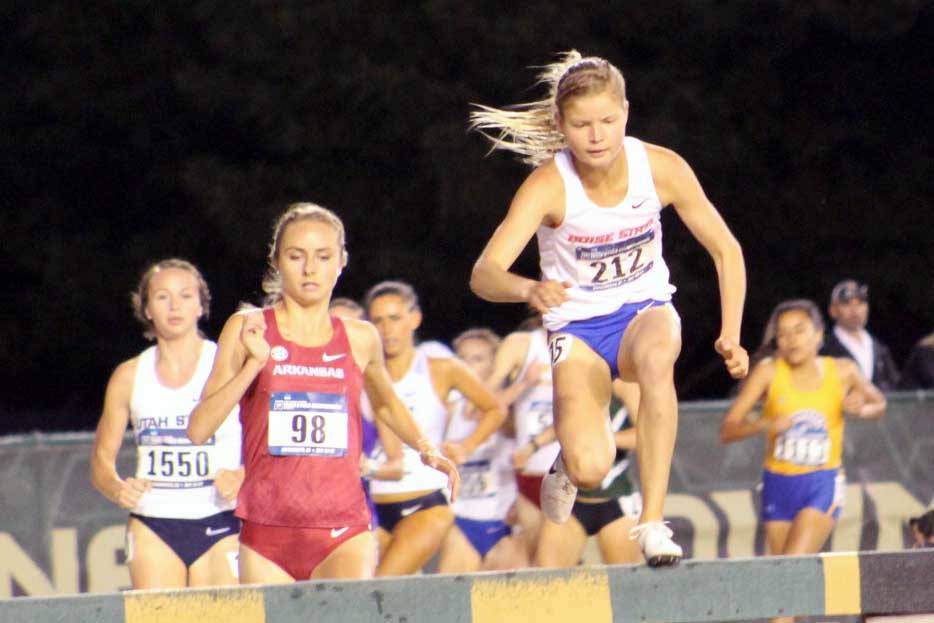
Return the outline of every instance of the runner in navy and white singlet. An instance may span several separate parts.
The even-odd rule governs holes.
[[[553,402],[552,373],[546,333],[542,327],[540,315],[536,314],[524,322],[520,328],[506,336],[497,351],[489,384],[495,389],[500,389],[500,399],[510,406],[516,442],[512,457],[519,492],[514,509],[520,537],[525,543],[529,558],[534,559],[542,521],[540,494],[542,481],[560,451],[553,425]]]
[[[398,281],[386,281],[373,286],[365,296],[365,309],[381,338],[387,366],[396,392],[405,403],[431,443],[441,447],[445,455],[461,466],[472,452],[501,426],[506,414],[499,402],[470,368],[458,359],[449,357],[433,357],[415,345],[415,333],[423,318],[417,295],[411,285]],[[437,474],[423,468],[409,449],[401,448],[394,434],[378,423],[381,442],[374,457],[380,460],[396,461],[401,457],[405,474],[400,481],[372,480],[371,488],[379,516],[380,562],[376,575],[396,576],[415,573],[425,565],[438,550],[454,519]],[[476,428],[462,440],[444,442],[444,431],[448,417],[446,399],[454,389],[463,395],[480,413]]]
[[[439,573],[461,573],[519,568],[528,566],[529,560],[525,545],[509,523],[511,511],[517,497],[517,487],[510,457],[515,446],[515,439],[501,429],[495,432],[473,451],[460,467],[462,480],[461,495],[453,505],[455,524],[448,533],[442,546],[439,564]],[[461,333],[453,342],[458,357],[472,369],[482,381],[487,382],[492,372],[496,351],[500,341],[498,336],[489,329],[474,328]],[[476,429],[480,414],[456,391],[449,398],[449,417],[444,438],[456,441],[467,437]]]
[[[209,314],[210,292],[199,270],[186,260],[168,259],[153,264],[144,273],[132,298],[135,314],[145,327],[144,335],[157,343],[116,368],[107,386],[103,412],[97,428],[91,462],[91,482],[107,498],[130,511],[126,539],[126,559],[134,589],[187,587],[236,584],[239,523],[232,512],[242,479],[240,429],[236,406],[222,414],[220,427],[203,446],[193,447],[186,434],[190,412],[197,403],[214,361],[216,345],[199,335],[198,321]],[[138,453],[135,476],[120,478],[115,463],[128,423],[132,425]]]

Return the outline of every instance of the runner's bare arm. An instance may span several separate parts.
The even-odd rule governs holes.
[[[555,441],[557,437],[555,429],[553,425],[549,425],[527,443],[518,447],[513,451],[512,458],[513,467],[517,469],[524,469],[530,457],[542,447]]]
[[[500,400],[507,405],[512,404],[528,387],[528,383],[524,380],[515,377],[519,373],[528,351],[531,339],[531,332],[519,331],[510,334],[505,337],[496,351],[493,371],[487,383],[492,390],[498,393]],[[512,379],[512,384],[506,384]]]
[[[743,378],[748,371],[748,356],[740,344],[740,333],[746,290],[746,270],[741,247],[716,209],[706,196],[693,171],[686,161],[673,151],[654,145],[648,146],[652,171],[661,201],[663,205],[671,204],[687,227],[713,259],[718,276],[721,302],[721,331],[716,344],[717,351],[724,357],[729,372],[735,378]]]
[[[541,312],[561,303],[566,297],[564,291],[565,285],[555,282],[540,282],[509,272],[510,268],[542,223],[554,219],[557,212],[554,208],[556,196],[563,197],[563,184],[554,164],[538,168],[527,178],[515,195],[505,218],[496,229],[474,266],[470,283],[471,290],[481,298],[493,302],[528,302]]]
[[[224,327],[218,340],[218,346],[212,371],[204,388],[201,399],[189,418],[188,435],[192,442],[198,444],[205,443],[218,429],[232,410],[238,403],[253,381],[265,365],[266,359],[249,354],[243,340],[266,343],[261,334],[265,330],[261,312],[251,312],[250,314],[238,313],[230,317]],[[268,358],[268,343],[265,354]],[[257,351],[257,355],[262,356],[262,352]],[[248,322],[248,316],[254,316]]]
[[[385,422],[377,415],[375,421],[382,449],[385,455],[385,462],[373,464],[369,477],[376,480],[401,480],[405,472],[401,440],[393,433]]]
[[[130,412],[130,402],[136,369],[136,358],[123,363],[114,370],[107,385],[102,413],[96,430],[90,468],[90,479],[95,488],[112,502],[126,509],[131,509],[136,506],[142,496],[151,486],[151,482],[130,477],[122,480],[116,470],[116,460],[129,422]]]
[[[774,375],[774,364],[772,360],[766,359],[759,363],[745,381],[739,393],[729,408],[722,421],[720,432],[720,439],[722,443],[738,441],[765,431],[770,425],[766,419],[761,417],[751,422],[747,417],[748,413],[753,409],[755,405],[766,393]]]
[[[491,435],[501,427],[506,418],[506,408],[471,369],[459,359],[451,358],[447,359],[433,359],[430,363],[433,379],[439,377],[448,390],[445,395],[456,388],[481,414],[474,431],[465,438],[456,442],[464,452],[463,460],[468,456]]]
[[[887,402],[883,393],[873,384],[865,378],[855,362],[847,358],[837,358],[837,364],[846,387],[846,392],[843,404],[844,411],[848,414],[861,419],[875,419],[884,416],[887,406]]]

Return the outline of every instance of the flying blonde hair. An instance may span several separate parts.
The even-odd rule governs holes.
[[[565,104],[571,97],[601,93],[612,88],[620,98],[621,102],[625,102],[625,81],[620,70],[607,60],[599,57],[583,57],[576,49],[561,53],[557,62],[544,66],[538,76],[537,84],[545,84],[548,88],[548,95],[545,99],[512,105],[505,108],[496,108],[480,104],[474,104],[476,109],[470,113],[469,129],[480,131],[492,144],[492,150],[499,149],[519,154],[523,163],[536,167],[548,161],[553,155],[567,146],[566,139],[557,128],[555,116],[562,112]]]

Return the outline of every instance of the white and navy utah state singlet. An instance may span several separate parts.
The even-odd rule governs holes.
[[[447,409],[435,392],[429,369],[429,358],[423,353],[417,351],[410,369],[401,379],[393,384],[396,393],[409,410],[428,440],[434,447],[439,448],[442,442],[447,418]],[[404,476],[400,481],[371,480],[371,492],[372,496],[438,489],[443,489],[447,484],[447,477],[442,473],[423,464],[418,451],[402,442]],[[376,460],[381,461],[385,460],[385,451],[378,442],[371,456]],[[361,400],[367,410],[373,412],[368,400]]]
[[[625,137],[624,146],[629,172],[628,193],[620,203],[611,207],[601,207],[590,200],[576,172],[570,150],[566,149],[555,155],[555,162],[564,183],[566,202],[564,219],[558,227],[540,226],[537,232],[541,271],[544,279],[570,283],[574,286],[566,290],[568,300],[544,314],[544,326],[550,331],[557,331],[570,322],[601,316],[614,312],[624,304],[652,300],[668,301],[675,289],[669,282],[669,271],[662,256],[662,233],[659,215],[663,207],[657,194],[644,143],[632,137]]]
[[[235,502],[225,500],[214,490],[213,479],[218,469],[236,470],[241,466],[241,429],[239,419],[239,407],[234,408],[217,431],[204,445],[193,445],[187,435],[189,415],[200,399],[203,388],[211,371],[217,347],[215,343],[204,340],[195,373],[187,384],[178,388],[168,388],[161,384],[156,373],[157,346],[152,346],[139,354],[130,402],[130,416],[138,451],[136,478],[152,481],[152,489],[145,493],[132,512],[142,516],[166,518],[197,519],[234,509]]]

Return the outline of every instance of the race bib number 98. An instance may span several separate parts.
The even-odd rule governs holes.
[[[348,446],[348,434],[349,418],[345,395],[319,392],[276,392],[271,395],[268,425],[268,449],[271,455],[290,456],[302,455],[339,457],[346,454]]]

